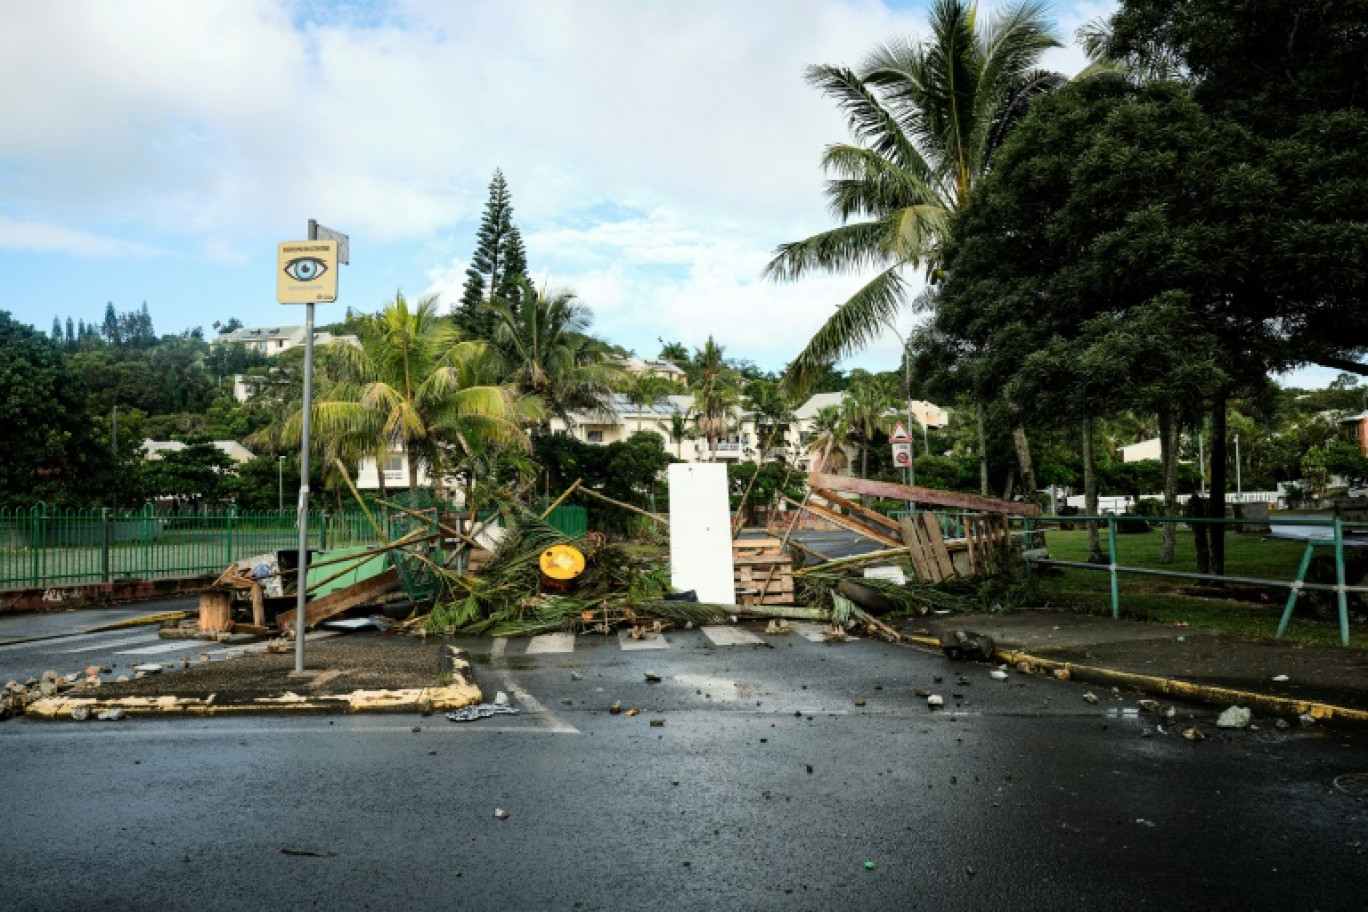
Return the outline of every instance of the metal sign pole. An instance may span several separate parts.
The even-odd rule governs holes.
[[[298,542],[296,611],[295,618],[295,673],[302,673],[305,669],[305,650],[308,550],[308,526],[311,416],[313,376],[314,324],[314,304],[310,302],[306,304],[305,353],[303,388],[300,487],[297,510]],[[317,240],[317,222],[311,219],[309,223],[309,240]]]

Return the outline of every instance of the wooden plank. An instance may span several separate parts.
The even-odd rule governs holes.
[[[820,489],[813,492],[818,496],[827,501],[843,508],[852,513],[884,527],[895,533],[900,532],[898,522],[875,511],[842,497],[831,491]]]
[[[228,591],[211,589],[200,594],[199,603],[198,629],[202,631],[221,631],[231,628],[231,607],[233,595]]]
[[[938,520],[932,513],[921,514],[925,532],[925,540],[932,556],[938,564],[940,579],[945,579],[954,575],[954,568],[944,541]]]
[[[791,557],[781,554],[765,554],[763,555],[739,555],[734,557],[734,566],[769,566],[790,563]]]
[[[937,581],[931,568],[926,558],[926,554],[921,541],[920,532],[915,521],[910,517],[904,517],[899,523],[901,532],[913,571],[918,580],[925,582],[933,582]]]
[[[903,548],[902,543],[887,536],[883,535],[832,511],[810,504],[800,505],[790,499],[785,498],[788,502],[796,505],[805,510],[821,517],[849,531],[855,532],[891,548]]]
[[[1040,509],[1038,505],[1028,502],[1015,502],[977,495],[939,490],[857,478],[852,476],[842,476],[813,473],[808,476],[808,485],[813,488],[869,495],[933,505],[960,508],[987,513],[1031,516],[1039,515]]]
[[[252,608],[253,626],[261,627],[265,627],[266,623],[264,601],[264,588],[258,584],[254,584],[250,590],[250,597]]]
[[[321,621],[348,609],[365,603],[397,587],[400,582],[397,569],[391,568],[383,573],[315,600],[307,605],[304,623],[305,627],[312,627]],[[282,632],[294,628],[296,611],[291,610],[277,615],[277,625]]]
[[[770,537],[762,538],[738,539],[732,542],[733,552],[738,555],[756,553],[764,554],[773,553],[777,554],[781,548],[781,543],[779,539]]]

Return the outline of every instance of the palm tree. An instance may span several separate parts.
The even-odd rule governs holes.
[[[826,406],[819,409],[814,416],[812,427],[813,437],[809,445],[809,452],[817,454],[819,461],[818,470],[824,473],[839,474],[848,466],[848,458],[845,449],[850,439],[850,428],[843,410],[836,406]]]
[[[755,380],[746,387],[745,406],[752,414],[755,422],[759,448],[762,462],[766,452],[787,430],[794,418],[792,402],[784,388],[779,383],[763,380]]]
[[[855,379],[847,389],[842,404],[845,420],[850,429],[860,438],[861,458],[860,478],[867,477],[867,465],[868,455],[875,433],[887,431],[890,426],[890,413],[896,408],[897,400],[891,385],[883,378],[867,375]]]
[[[676,446],[676,459],[682,459],[681,446],[683,439],[689,434],[688,421],[688,412],[682,412],[676,409],[669,415],[671,437]]]
[[[519,280],[519,305],[496,298],[490,302],[496,324],[489,346],[504,368],[508,381],[523,393],[537,396],[549,412],[571,425],[570,411],[612,412],[612,391],[623,383],[625,372],[604,342],[586,333],[592,318],[590,308],[578,302],[573,292],[536,290],[527,279]]]
[[[904,266],[923,266],[934,280],[950,215],[963,206],[1007,134],[1025,112],[1032,97],[1061,85],[1063,77],[1036,68],[1042,52],[1060,44],[1049,30],[1043,3],[1022,0],[980,24],[976,2],[937,0],[930,10],[932,37],[925,42],[897,41],[875,50],[858,73],[844,67],[821,65],[808,68],[807,81],[835,100],[845,114],[855,143],[828,146],[821,163],[833,177],[825,188],[831,211],[843,224],[806,240],[780,245],[764,273],[779,281],[797,280],[813,270],[850,273],[878,267],[879,273],[836,310],[789,366],[787,380],[800,387],[825,366],[861,349],[876,337],[904,303],[906,285],[901,275]]]
[[[642,430],[642,413],[645,409],[656,405],[674,388],[672,383],[666,378],[650,374],[633,375],[625,387],[624,392],[628,399],[638,410],[638,433]]]
[[[710,334],[703,349],[696,350],[693,360],[697,378],[693,386],[697,429],[708,438],[710,461],[716,461],[716,439],[726,434],[730,427],[733,414],[739,402],[738,375],[726,362],[723,347],[717,345]]]
[[[476,341],[460,341],[455,329],[440,313],[436,295],[424,296],[413,309],[400,292],[379,314],[363,318],[357,334],[361,346],[329,345],[320,361],[321,397],[313,407],[320,448],[326,453],[364,453],[377,457],[381,475],[389,449],[398,445],[407,457],[409,490],[417,490],[419,465],[432,465],[437,441],[449,437],[468,450],[472,441],[526,447],[528,442],[518,425],[519,409],[511,390],[486,381],[484,344]]]

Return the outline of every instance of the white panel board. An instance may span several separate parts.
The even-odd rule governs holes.
[[[701,602],[735,605],[735,590],[726,466],[719,463],[673,463],[668,468],[670,519],[671,582],[675,589],[680,591],[695,590]]]

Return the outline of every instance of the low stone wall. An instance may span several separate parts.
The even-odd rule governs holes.
[[[54,611],[88,607],[96,607],[185,595],[195,595],[205,590],[213,580],[213,575],[187,578],[147,580],[123,580],[107,583],[32,588],[0,592],[0,614]]]

